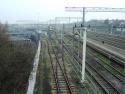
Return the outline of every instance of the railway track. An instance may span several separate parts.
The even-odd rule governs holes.
[[[103,34],[97,33],[92,32],[94,33],[88,32],[88,38],[93,39],[97,41],[102,42],[103,41],[109,45],[117,47],[121,49],[124,49],[125,51],[125,40],[119,37],[120,38],[115,37],[115,36]]]
[[[106,69],[104,70],[106,70],[116,77],[118,79],[119,79],[120,82],[124,82],[124,77],[123,73],[116,69],[117,68],[119,68],[123,70],[124,68],[124,66],[120,65],[119,64],[119,63],[112,61],[114,62],[109,62],[113,64],[112,65],[104,61],[103,58],[102,58],[98,56],[96,51],[92,49],[90,49],[94,51],[92,52],[89,50],[88,49],[90,48],[87,48],[87,52],[89,52],[86,54],[90,57],[87,58],[92,57],[96,58],[97,63],[104,68]],[[82,52],[80,55],[80,58],[82,58],[81,55],[82,57]],[[114,72],[115,72],[115,74],[113,73]],[[75,52],[76,54],[76,51]],[[101,62],[103,63],[100,63]],[[112,71],[113,70],[113,72]]]
[[[91,67],[93,66],[87,63],[86,64],[86,68],[87,72],[89,72],[97,82],[103,89],[104,92],[108,94],[120,94],[119,90],[118,92],[116,88],[115,89],[113,85],[112,87],[112,84],[103,76],[96,70],[97,69],[93,67],[95,66]]]
[[[125,63],[124,65],[125,59],[125,58],[120,57],[114,54],[109,52],[106,50],[100,48],[96,46],[91,45],[93,44],[87,43],[87,47],[94,50],[95,51],[99,53],[107,58],[109,58],[113,63],[114,61],[114,65],[116,63],[118,65],[124,68],[124,67]]]
[[[63,63],[62,58],[59,57],[60,53],[59,53],[58,49],[56,49],[52,46],[52,42],[50,41],[51,42],[47,42],[48,46],[48,50],[50,58],[50,63],[51,61],[52,69],[54,78],[55,82],[54,80],[55,85],[54,88],[56,89],[56,93],[59,94],[77,94],[74,90],[73,92],[74,88],[74,87],[71,86],[69,79],[65,70],[65,67]]]
[[[124,65],[125,59],[121,57],[114,55],[114,54],[107,51],[99,48],[100,47],[96,47],[92,45],[89,43],[87,43],[87,47],[94,50],[94,51],[99,53],[108,58],[110,58],[111,61],[124,68]],[[70,35],[71,36],[67,36],[67,38],[73,38],[74,40],[74,41],[78,42],[78,40],[72,36]],[[82,41],[80,39],[80,44],[82,44]]]
[[[102,58],[98,57],[99,56],[94,54],[96,53],[93,53],[88,50],[87,49],[88,53],[88,56],[93,57],[95,57],[98,64],[104,68],[106,69],[104,70],[106,70],[113,75],[118,79],[119,79],[120,82],[124,82],[124,76],[119,70],[115,69],[116,68],[110,65],[110,64],[105,62]],[[120,67],[122,66],[117,65],[117,67],[121,68]],[[115,72],[115,74],[111,71],[114,70]],[[102,63],[100,63],[101,61]],[[99,58],[99,59],[98,60],[98,58]],[[103,63],[103,62],[104,62],[105,63]]]
[[[103,92],[104,91],[108,94],[120,94],[120,90],[119,90],[121,82],[121,80],[124,80],[122,79],[121,79],[115,75],[111,72],[109,71],[111,70],[109,70],[100,63],[93,59],[91,62],[97,62],[95,63],[91,63],[91,64],[86,61],[87,62],[86,65],[86,71],[90,74],[94,76],[92,77],[96,80],[94,81],[97,81],[99,85],[103,88]],[[77,54],[75,57],[80,63],[79,59],[77,59]],[[68,49],[72,50],[69,48],[64,47],[68,50]],[[103,68],[101,70],[98,68]],[[109,76],[109,78],[105,77],[108,76]],[[96,74],[95,77],[94,75],[95,73]],[[93,70],[94,73],[92,73]],[[70,52],[72,51],[67,51]],[[97,71],[100,70],[99,72]],[[73,54],[72,52],[71,54]],[[98,74],[98,77],[97,75]],[[104,74],[106,75],[103,75]]]

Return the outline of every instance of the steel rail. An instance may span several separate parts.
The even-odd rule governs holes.
[[[53,46],[52,46],[52,50],[55,56],[55,58],[58,64],[63,76],[65,80],[65,82],[67,86],[67,88],[70,94],[73,94],[73,92],[69,82],[69,80],[66,73],[63,69],[59,61],[59,58],[55,51]],[[57,94],[60,94],[62,92],[60,92],[61,90],[61,89],[60,87],[60,91],[59,90],[60,93]],[[52,45],[52,41],[50,41],[51,45]],[[56,79],[58,79],[57,76]],[[58,84],[60,83],[58,82],[57,82]],[[59,88],[58,85],[57,87]]]

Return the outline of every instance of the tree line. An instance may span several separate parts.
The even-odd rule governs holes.
[[[0,94],[25,94],[27,89],[28,84],[28,80],[30,73],[32,69],[34,56],[35,56],[36,48],[36,44],[34,42],[30,41],[13,41],[11,40],[9,35],[7,34],[8,30],[8,25],[6,24],[0,24]]]

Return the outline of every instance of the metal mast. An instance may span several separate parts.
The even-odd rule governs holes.
[[[88,12],[121,12],[125,13],[125,8],[113,8],[99,7],[65,7],[66,11],[75,12],[82,12],[83,14],[83,19],[82,24],[83,22],[83,27],[85,27],[85,13]],[[86,56],[85,58],[86,54],[86,27],[84,31],[83,42],[83,54],[82,67],[82,82],[84,82],[85,78],[85,60]]]

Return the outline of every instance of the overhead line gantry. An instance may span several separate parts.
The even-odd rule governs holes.
[[[83,46],[83,53],[82,68],[82,80],[80,81],[84,82],[85,80],[85,66],[86,52],[86,35],[85,20],[85,13],[88,12],[118,12],[125,13],[125,8],[114,8],[100,7],[65,7],[66,12],[67,11],[74,12],[82,12],[83,13],[82,24],[82,28],[76,28],[76,29],[84,32],[83,41],[84,41]]]

